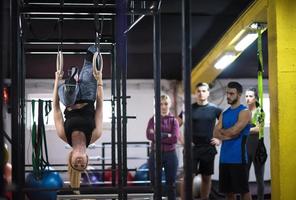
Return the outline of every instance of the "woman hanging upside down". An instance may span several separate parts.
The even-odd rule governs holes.
[[[53,101],[54,121],[57,133],[60,138],[67,143],[72,146],[73,150],[69,153],[68,168],[70,183],[71,188],[80,188],[80,182],[81,172],[86,169],[88,162],[88,157],[86,153],[86,149],[89,144],[93,143],[102,136],[103,116],[103,87],[102,76],[103,62],[102,57],[95,46],[90,46],[87,51],[87,52],[82,69],[78,76],[78,68],[74,67],[72,68],[70,77],[61,84],[59,82],[63,76],[63,71],[60,66],[55,73],[55,79],[53,95]],[[62,112],[60,108],[60,100],[65,106],[64,114],[65,122],[63,119]],[[96,107],[94,107],[94,103],[96,100]]]

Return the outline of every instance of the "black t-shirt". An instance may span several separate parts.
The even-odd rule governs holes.
[[[95,121],[94,119],[95,115],[95,111],[93,103],[89,103],[83,107],[82,108],[69,111],[66,108],[64,112],[65,116],[65,119],[64,126],[68,143],[72,146],[72,141],[71,136],[73,131],[81,131],[85,134],[86,140],[86,146],[88,146],[90,142],[92,136],[92,132],[95,128]]]
[[[193,103],[195,104],[192,104],[192,142],[195,144],[209,144],[213,136],[213,131],[216,123],[216,119],[218,119],[222,111],[222,109],[212,103],[208,103],[207,105],[198,105],[197,103]],[[182,113],[178,116],[182,118]]]

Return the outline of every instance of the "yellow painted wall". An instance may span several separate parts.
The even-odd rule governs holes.
[[[277,200],[296,200],[296,114],[296,0],[269,0],[268,5],[268,33],[269,75],[271,115],[271,166],[272,188],[272,199]]]

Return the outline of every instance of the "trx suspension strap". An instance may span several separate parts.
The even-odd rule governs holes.
[[[35,115],[35,100],[32,100],[32,113],[33,117],[32,136],[32,160],[33,172],[36,179],[41,179],[42,177],[43,172],[49,165],[48,159],[47,144],[45,132],[44,120],[43,115],[43,100],[39,100],[38,103],[38,127],[36,126]],[[45,151],[46,160],[43,156],[43,151]],[[44,143],[44,148],[43,146]]]
[[[259,139],[263,138],[264,136],[264,128],[265,114],[263,108],[263,74],[264,70],[263,65],[263,61],[262,42],[262,30],[259,25],[257,31],[258,37],[257,42],[258,48],[257,46],[258,72],[258,89],[259,103],[260,113],[258,117],[258,121],[260,125],[259,130]]]
[[[96,12],[94,16],[95,30],[95,45],[97,49],[95,50],[99,51],[100,49],[100,40],[102,36],[103,25],[104,17],[105,16],[102,16],[102,20],[100,22],[99,16]],[[94,1],[95,7],[97,10],[98,8],[98,0],[96,0]]]
[[[34,176],[37,178],[40,178],[41,176],[39,168],[40,165],[39,160],[40,162],[39,156],[40,158],[40,152],[38,146],[38,142],[37,133],[35,117],[35,100],[32,100],[32,117],[33,121],[32,130],[32,163]]]
[[[49,167],[48,158],[47,143],[46,139],[45,128],[44,122],[43,107],[44,107],[43,105],[44,101],[39,99],[38,102],[39,106],[38,107],[38,135],[40,135],[41,139],[40,145],[41,151],[41,169],[43,172],[48,165]],[[45,151],[46,160],[43,156],[43,151]],[[42,140],[43,138],[43,142]],[[44,149],[43,147],[44,145]],[[48,115],[48,112],[47,113]]]
[[[61,12],[58,22],[58,33],[60,40],[60,45],[58,46],[58,50],[56,62],[56,71],[60,73],[62,76],[63,70],[63,16]],[[60,4],[61,10],[64,4],[63,0],[61,0]]]
[[[96,51],[93,56],[93,69],[97,70],[95,72],[96,74],[98,70],[99,71],[102,70],[103,66],[103,60],[102,55],[100,52],[100,40],[102,36],[103,27],[104,15],[100,21],[99,16],[96,12],[94,16],[95,32],[95,43]],[[98,0],[95,0],[94,3],[95,8],[98,9]],[[103,0],[103,5],[105,5],[105,3]]]
[[[50,100],[46,101],[45,102],[45,112],[46,120],[46,124],[48,124],[49,113],[50,113],[52,109],[52,105]]]
[[[257,120],[259,124],[259,140],[257,148],[255,157],[255,161],[260,164],[264,164],[266,161],[267,157],[267,153],[264,142],[264,128],[265,114],[263,108],[263,62],[262,43],[262,28],[259,23],[257,30],[258,37],[257,42],[258,47],[257,47],[258,67],[258,86],[259,106],[259,112]]]

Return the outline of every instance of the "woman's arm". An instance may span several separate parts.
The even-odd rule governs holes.
[[[58,72],[55,72],[55,78],[53,94],[53,109],[54,121],[56,129],[58,135],[63,141],[67,143],[67,140],[64,128],[64,122],[62,114],[60,107],[60,104],[58,94],[58,87],[59,81],[62,77],[62,73],[60,71],[56,71]]]
[[[218,139],[220,140],[224,140],[231,139],[231,138],[226,136],[222,134],[222,113],[221,113],[218,121],[215,127],[214,126],[213,137]]]
[[[249,110],[241,110],[239,114],[238,121],[231,127],[227,129],[221,129],[222,136],[223,135],[227,137],[234,138],[238,136],[239,136],[240,132],[249,124],[251,118],[251,114]]]
[[[97,72],[95,76],[95,77],[97,81],[97,91],[96,102],[95,121],[96,127],[92,135],[92,137],[90,143],[94,143],[95,141],[101,137],[103,130],[103,87],[102,74],[101,72]]]
[[[176,118],[175,117],[173,118],[172,129],[171,134],[164,138],[163,138],[161,142],[167,144],[173,144],[177,143],[178,139],[180,135],[179,126],[179,124]]]
[[[155,134],[154,129],[154,119],[153,117],[149,120],[146,130],[146,136],[148,140],[154,141],[154,132]]]

